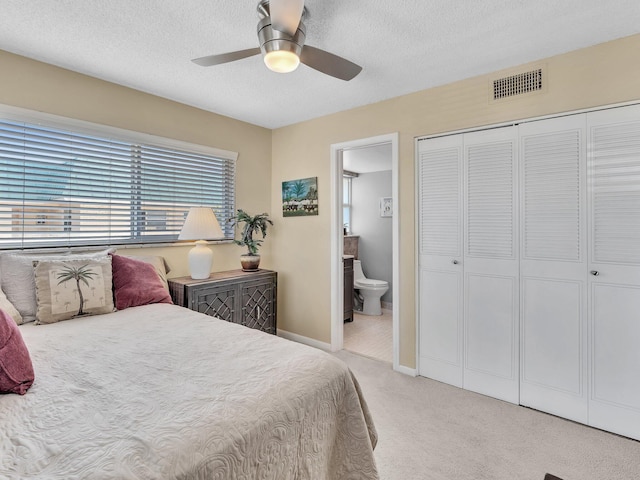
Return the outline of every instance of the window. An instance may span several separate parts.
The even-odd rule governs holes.
[[[351,234],[351,196],[352,176],[343,176],[343,216],[344,230],[346,234]]]
[[[45,116],[24,120],[25,114],[18,115],[4,106],[0,111],[0,249],[60,246],[140,244],[172,242],[176,240],[190,206],[205,205],[213,208],[227,239],[233,238],[233,230],[226,221],[235,213],[235,153],[150,136],[96,125]]]

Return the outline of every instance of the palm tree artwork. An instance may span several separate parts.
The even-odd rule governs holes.
[[[89,281],[97,274],[91,270],[88,264],[76,267],[74,266],[66,266],[61,272],[57,274],[58,286],[71,280],[75,280],[77,291],[79,298],[79,307],[77,315],[82,315],[83,313],[84,299],[81,284],[82,283],[89,287]]]
[[[292,191],[293,195],[296,199],[300,200],[303,198],[307,191],[307,187],[306,183],[302,180],[297,180],[293,182],[292,187]]]
[[[317,177],[311,177],[302,179],[286,181],[282,182],[282,205],[284,217],[314,215],[318,215],[318,198]]]

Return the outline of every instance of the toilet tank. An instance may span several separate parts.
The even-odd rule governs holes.
[[[354,272],[354,280],[365,279],[366,279],[362,269],[361,262],[360,260],[354,260],[354,266],[353,264]]]

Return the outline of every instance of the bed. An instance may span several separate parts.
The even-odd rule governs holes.
[[[154,304],[134,307],[106,314],[75,318],[48,325],[23,324],[19,328],[31,356],[37,380],[25,395],[0,395],[0,478],[104,479],[378,479],[373,453],[377,438],[375,428],[357,382],[345,364],[327,353],[170,304]]]

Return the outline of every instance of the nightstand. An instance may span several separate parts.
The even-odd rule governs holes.
[[[189,276],[168,279],[171,296],[174,303],[205,314],[272,334],[276,334],[277,294],[277,272],[262,269],[252,272],[247,272],[240,270],[236,270],[212,273],[207,279],[193,279]]]

